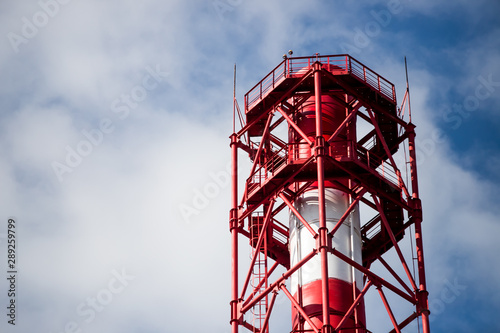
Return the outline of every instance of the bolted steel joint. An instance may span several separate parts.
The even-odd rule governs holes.
[[[315,72],[317,71],[321,71],[322,69],[322,64],[319,60],[315,62],[313,66],[314,66],[314,70]]]
[[[229,227],[230,231],[238,227],[238,210],[233,208],[233,209],[230,210],[230,216]]]
[[[325,140],[323,136],[318,136],[317,138],[316,136],[315,142],[314,153],[316,157],[325,155]]]
[[[430,314],[430,311],[428,305],[428,291],[426,290],[420,290],[416,292],[417,298],[417,310],[419,314],[425,313]]]
[[[233,300],[230,302],[231,312],[231,316],[230,323],[236,322],[240,322],[239,315],[241,307],[241,300]]]
[[[321,329],[321,333],[333,333],[335,332],[334,328],[330,325],[323,325]]]
[[[334,238],[328,233],[328,229],[325,227],[318,229],[318,235],[316,238],[316,247],[318,251],[323,248],[324,248],[329,252],[333,251],[332,250],[333,244],[332,239]]]
[[[421,221],[423,218],[422,208],[421,201],[419,198],[414,198],[410,200],[410,204],[413,209],[413,215],[412,217]]]

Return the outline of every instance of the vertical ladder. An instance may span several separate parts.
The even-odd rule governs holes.
[[[252,254],[257,256],[254,266],[252,270],[251,285],[254,289],[259,286],[260,282],[265,279],[265,282],[256,291],[257,296],[259,294],[268,287],[267,278],[267,235],[265,235],[260,247],[261,248],[254,248],[257,244],[259,236],[262,231],[262,227],[264,222],[264,217],[259,213],[255,213],[255,216],[251,216],[250,239],[252,247]],[[266,296],[259,301],[253,308],[251,311],[252,315],[252,325],[254,328],[254,332],[268,333],[268,329],[261,331],[266,315],[268,306],[268,297]]]

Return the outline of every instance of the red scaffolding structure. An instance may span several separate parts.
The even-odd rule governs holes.
[[[240,328],[254,332],[270,332],[269,325],[279,292],[287,297],[293,310],[292,332],[371,332],[364,322],[364,295],[374,287],[387,311],[387,320],[392,323],[394,333],[416,320],[424,333],[430,333],[421,225],[422,211],[418,188],[414,125],[404,120],[404,110],[398,108],[394,85],[349,55],[314,56],[310,57],[287,57],[245,95],[243,115],[235,103],[235,120],[239,116],[241,128],[231,134],[232,166],[232,197],[229,223],[232,242],[231,333],[237,333]],[[359,230],[361,260],[355,259],[352,239],[350,252],[334,245],[343,227],[361,205],[367,213],[362,215]],[[309,296],[303,284],[291,293],[290,278],[298,275],[313,259],[319,262],[316,291],[319,297],[314,304],[307,303]],[[291,260],[291,226],[279,219],[286,210],[313,241],[313,246],[296,259]],[[330,273],[333,260],[352,269],[352,296],[340,296]],[[331,223],[327,193],[348,196],[348,203],[335,222]],[[248,154],[252,164],[243,189],[238,193],[238,150]],[[316,193],[317,219],[314,223],[303,212],[298,204],[305,193]],[[411,313],[398,319],[387,297],[387,291],[397,296],[397,304],[407,303]],[[239,262],[240,247],[252,248],[250,266],[242,269]],[[383,258],[388,251],[396,254],[397,265]],[[277,278],[273,273],[281,265],[286,271]],[[410,180],[405,180],[399,166],[410,172]],[[413,264],[417,264],[416,273],[407,262],[409,253]],[[411,246],[400,241],[411,237]],[[240,236],[247,237],[249,241],[240,244]],[[362,275],[362,281],[356,281],[355,274]],[[339,306],[336,297],[345,297]]]

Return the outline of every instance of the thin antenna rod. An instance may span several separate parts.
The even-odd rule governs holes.
[[[236,62],[234,65],[234,75],[233,92],[233,133],[235,133],[235,125],[236,107]]]
[[[406,88],[408,100],[408,105],[409,119],[410,124],[411,122],[411,109],[410,96],[409,83],[408,74],[407,65],[407,61],[406,56],[404,57],[405,63],[406,81]]]

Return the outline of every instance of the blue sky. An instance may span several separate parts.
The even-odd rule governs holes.
[[[196,331],[229,332],[230,256],[228,224],[229,190],[226,167],[229,162],[234,62],[238,68],[237,97],[242,105],[243,95],[282,60],[282,55],[291,48],[296,56],[348,53],[396,84],[399,103],[405,90],[404,57],[408,58],[413,118],[417,128],[419,175],[424,213],[424,239],[433,332],[465,331],[496,332],[500,330],[496,315],[500,309],[499,222],[500,114],[500,3],[491,0],[446,2],[397,0],[364,2],[319,0],[306,2],[248,0],[136,1],[28,0],[0,3],[0,180],[0,243],[4,250],[8,217],[15,218],[18,230],[18,316],[15,328],[6,321],[7,281],[0,282],[1,332],[58,332],[70,331],[119,333]],[[389,327],[372,319],[374,333],[389,331]],[[287,313],[273,327],[289,330]],[[179,212],[186,205],[197,209],[188,219]],[[5,251],[1,250],[0,269],[6,273]],[[210,195],[199,198],[210,187]],[[404,332],[416,332],[415,326]]]

